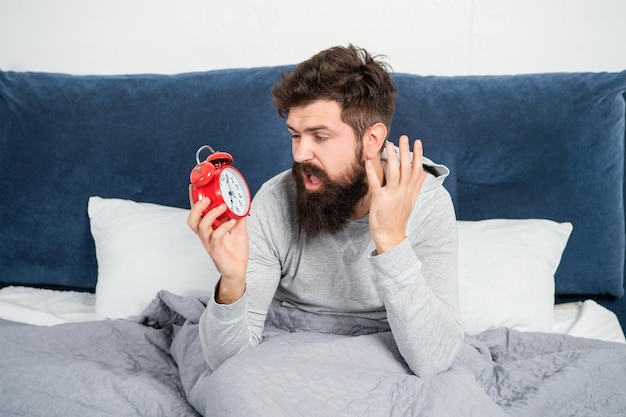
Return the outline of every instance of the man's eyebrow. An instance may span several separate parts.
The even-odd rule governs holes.
[[[329,128],[325,125],[317,125],[319,126],[314,126],[306,127],[304,130],[304,132],[311,132],[323,130],[329,130]],[[286,125],[287,129],[294,132],[298,132],[298,131],[287,123]]]

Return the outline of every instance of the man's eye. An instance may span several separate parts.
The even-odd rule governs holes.
[[[300,135],[296,134],[292,134],[291,136],[291,140],[296,141],[300,139]]]
[[[319,142],[323,142],[323,141],[327,140],[327,137],[318,135],[315,135],[315,140]]]

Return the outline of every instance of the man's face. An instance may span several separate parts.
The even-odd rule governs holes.
[[[327,233],[335,233],[341,229],[354,212],[354,208],[362,201],[367,192],[366,176],[364,166],[362,141],[356,139],[352,128],[341,120],[341,109],[335,101],[318,101],[309,105],[290,109],[287,126],[292,136],[292,149],[294,160],[292,171],[297,187],[297,201],[298,221],[307,234],[311,236]]]

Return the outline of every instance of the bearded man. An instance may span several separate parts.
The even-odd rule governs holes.
[[[415,140],[411,151],[408,136],[400,137],[396,148],[387,138],[395,108],[395,88],[386,64],[363,49],[351,45],[327,49],[298,65],[273,88],[274,104],[292,137],[293,167],[266,182],[255,196],[250,217],[239,221],[231,220],[213,231],[212,224],[225,210],[223,206],[214,208],[202,217],[209,203],[207,198],[192,205],[188,221],[222,275],[199,323],[199,331],[204,355],[210,368],[215,370],[227,359],[261,342],[266,321],[272,322],[274,309],[296,309],[310,315],[306,320],[291,325],[290,331],[307,329],[317,316],[336,317],[338,325],[312,330],[341,332],[341,318],[357,319],[362,332],[391,331],[399,352],[415,375],[425,377],[448,370],[462,344],[464,335],[458,299],[456,220],[451,198],[442,184],[449,170],[423,157],[421,141]]]

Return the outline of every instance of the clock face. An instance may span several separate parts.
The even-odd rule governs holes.
[[[227,166],[220,174],[220,187],[222,194],[222,198],[230,210],[238,216],[245,216],[248,212],[250,205],[250,194],[246,183],[241,174],[236,170]]]

